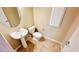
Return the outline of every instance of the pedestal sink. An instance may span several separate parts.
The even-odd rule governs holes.
[[[25,37],[28,33],[28,30],[23,28],[18,28],[18,29],[11,33],[10,34],[11,37],[15,39],[20,39],[22,44],[24,48],[27,48],[27,44],[25,38]]]

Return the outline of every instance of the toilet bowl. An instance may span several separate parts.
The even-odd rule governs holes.
[[[34,37],[39,40],[40,40],[41,36],[42,37],[41,33],[37,32],[35,32],[34,34],[33,32],[33,37]]]
[[[31,26],[33,27],[28,28],[29,33],[33,35],[33,39],[37,41],[41,39],[42,35],[40,32],[35,32],[35,26]]]

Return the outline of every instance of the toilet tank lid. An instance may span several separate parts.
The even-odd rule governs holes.
[[[36,26],[32,26],[27,29],[31,30],[29,29],[34,29],[35,27]]]

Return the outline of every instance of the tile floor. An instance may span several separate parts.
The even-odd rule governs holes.
[[[42,40],[36,41],[34,40],[30,37],[29,37],[27,42],[25,42],[29,45],[28,46],[27,48],[23,48],[22,46],[16,51],[21,52],[60,52],[61,50],[60,44],[57,43],[50,40],[47,40],[43,38],[40,39]]]

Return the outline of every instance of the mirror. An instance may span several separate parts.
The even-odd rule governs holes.
[[[17,27],[20,24],[20,18],[19,17],[18,11],[16,7],[2,7],[0,11],[0,17],[1,17],[1,15],[2,15],[2,17],[5,20],[6,19],[6,21],[8,23],[8,26],[10,26],[10,27]],[[3,11],[3,14],[1,14],[1,10]],[[4,14],[5,17],[3,17],[3,14]],[[0,18],[1,19],[1,18]],[[4,21],[3,21],[4,22]]]
[[[61,23],[62,25],[63,18],[65,14],[66,8],[64,7],[55,7],[53,8],[52,9],[51,17],[50,24],[50,25],[56,27],[60,27]]]
[[[10,25],[7,18],[4,13],[1,7],[0,9],[0,24],[6,26],[6,27],[10,27]]]

